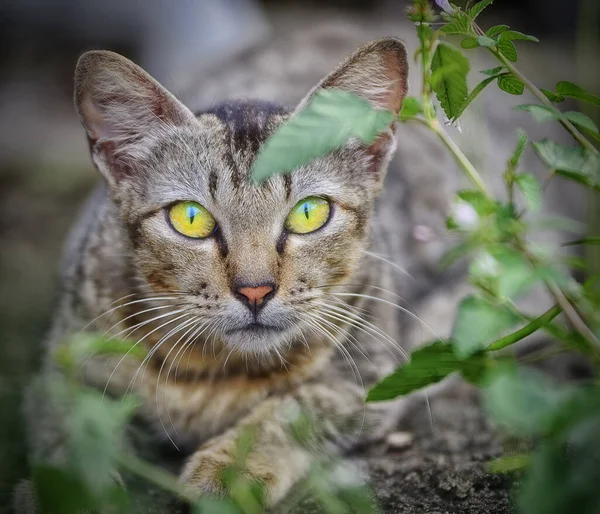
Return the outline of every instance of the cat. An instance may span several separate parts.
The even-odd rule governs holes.
[[[386,261],[377,258],[374,207],[395,149],[394,122],[370,146],[351,139],[340,149],[286,175],[275,175],[259,186],[250,180],[251,165],[265,140],[291,116],[303,109],[317,90],[335,88],[354,93],[378,108],[399,112],[407,92],[408,62],[404,43],[393,37],[366,42],[312,89],[292,112],[265,101],[238,100],[220,103],[196,115],[134,63],[109,51],[92,51],[81,56],[75,71],[75,104],[88,138],[93,162],[105,181],[87,203],[68,243],[62,282],[62,297],[48,343],[44,375],[30,399],[28,410],[38,423],[29,423],[33,461],[59,463],[65,459],[61,407],[42,394],[56,371],[52,353],[71,336],[83,330],[102,330],[109,325],[108,335],[132,338],[150,351],[144,364],[133,358],[90,357],[81,369],[84,381],[119,397],[131,390],[144,402],[138,414],[154,433],[188,454],[180,471],[181,480],[203,494],[226,495],[221,472],[236,461],[236,440],[246,430],[252,430],[256,439],[245,464],[248,476],[264,485],[267,505],[274,505],[310,470],[312,449],[295,440],[288,421],[301,413],[313,419],[322,445],[332,450],[379,435],[390,425],[395,404],[365,408],[365,388],[395,368],[407,355],[399,345],[394,278]]]

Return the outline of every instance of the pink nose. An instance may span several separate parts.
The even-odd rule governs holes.
[[[263,301],[266,296],[273,291],[273,287],[266,285],[262,285],[255,287],[244,287],[238,288],[236,292],[241,295],[245,297],[250,304],[260,305]]]

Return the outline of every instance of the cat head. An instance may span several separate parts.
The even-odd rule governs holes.
[[[89,141],[93,161],[105,179],[130,248],[132,266],[145,288],[155,293],[177,294],[178,302],[199,319],[225,346],[243,353],[271,352],[302,332],[314,328],[312,318],[320,312],[329,289],[350,281],[368,239],[369,218],[395,146],[393,125],[370,146],[351,140],[338,150],[286,175],[277,175],[258,185],[249,180],[252,164],[262,144],[291,114],[272,104],[260,102],[234,102],[222,104],[196,116],[139,67],[119,55],[104,51],[91,51],[80,57],[75,74],[75,103]],[[337,88],[357,94],[379,108],[399,112],[407,87],[408,64],[403,42],[390,38],[366,43],[320,82],[299,104],[295,112],[304,108],[314,93],[321,88]]]

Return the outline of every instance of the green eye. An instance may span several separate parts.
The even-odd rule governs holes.
[[[188,237],[198,239],[207,237],[211,235],[216,227],[216,222],[213,216],[201,205],[196,202],[190,201],[184,201],[175,204],[170,208],[168,214],[170,223],[176,231]]]
[[[320,228],[328,221],[330,214],[330,205],[328,201],[322,198],[312,196],[299,201],[293,208],[288,215],[285,222],[285,228],[290,232],[298,234],[304,234],[313,232]]]

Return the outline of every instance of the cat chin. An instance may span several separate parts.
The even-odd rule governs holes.
[[[295,334],[296,330],[265,327],[251,327],[249,328],[236,330],[222,335],[221,340],[229,348],[243,354],[256,355],[262,355],[271,354],[283,347],[289,345]]]

